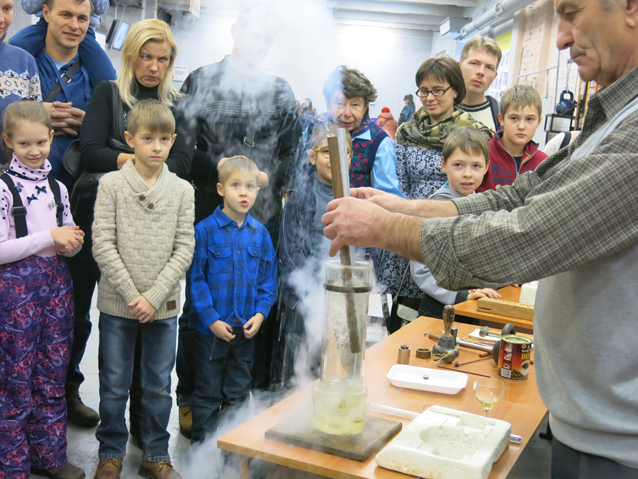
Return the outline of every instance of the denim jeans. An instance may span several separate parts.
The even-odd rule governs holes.
[[[99,349],[100,404],[99,411],[102,420],[95,434],[99,442],[99,458],[121,458],[125,456],[128,433],[125,421],[126,405],[132,381],[136,341],[139,334],[141,348],[140,375],[142,390],[142,398],[143,418],[140,425],[140,433],[143,446],[143,459],[154,462],[169,460],[168,448],[169,434],[166,429],[168,424],[172,405],[170,375],[175,362],[175,353],[177,322],[175,317],[142,324],[135,319],[123,318],[101,313],[99,321],[100,342]]]
[[[233,327],[235,338],[230,343],[213,336],[208,336],[190,328],[180,331],[184,344],[190,349],[193,362],[192,369],[198,373],[193,376],[194,384],[191,406],[193,423],[192,430],[192,443],[202,442],[208,434],[216,432],[220,419],[220,410],[224,410],[225,415],[237,411],[244,402],[248,399],[251,387],[255,339],[246,339],[242,327]]]

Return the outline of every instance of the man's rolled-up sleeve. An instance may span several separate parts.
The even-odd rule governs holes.
[[[459,217],[427,219],[421,224],[420,245],[424,260],[440,286],[453,290],[475,287],[495,287],[540,279],[580,267],[618,252],[638,242],[638,203],[635,199],[635,186],[638,182],[638,170],[635,166],[638,141],[635,131],[637,120],[626,122],[603,141],[591,155],[577,159],[549,159],[533,172],[521,175],[511,187],[506,187],[455,202],[460,213]]]

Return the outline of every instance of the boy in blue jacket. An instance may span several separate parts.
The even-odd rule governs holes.
[[[195,384],[192,396],[192,443],[202,442],[208,433],[216,432],[220,418],[220,410],[238,409],[248,399],[252,380],[252,369],[256,335],[277,297],[277,267],[275,250],[267,229],[248,214],[257,198],[259,170],[254,162],[243,156],[234,156],[220,166],[217,189],[224,202],[213,214],[198,224],[195,229],[196,246],[190,273],[191,301],[198,315],[192,315],[188,335],[184,340],[193,353],[193,369],[199,373],[193,376]]]

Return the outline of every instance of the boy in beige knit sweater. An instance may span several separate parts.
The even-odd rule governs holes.
[[[95,478],[119,479],[129,434],[125,422],[125,410],[132,378],[135,346],[138,335],[141,342],[140,374],[142,379],[142,405],[144,414],[140,434],[144,448],[139,473],[144,478],[176,479],[181,477],[171,466],[168,450],[169,434],[166,429],[171,411],[170,376],[175,360],[176,329],[180,295],[180,279],[190,265],[194,249],[194,193],[191,185],[170,172],[164,163],[175,139],[175,122],[171,111],[158,100],[144,100],[136,104],[128,115],[128,130],[125,134],[127,142],[135,150],[135,158],[126,162],[120,171],[108,173],[100,181],[95,207],[95,219],[93,225],[93,253],[101,272],[98,294],[100,344],[99,350],[100,406],[101,423],[95,433],[99,443],[99,463]]]

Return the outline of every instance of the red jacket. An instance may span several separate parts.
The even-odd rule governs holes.
[[[501,139],[504,132],[501,130],[496,133],[493,139],[489,142],[490,148],[490,164],[489,169],[480,186],[476,191],[481,192],[490,189],[495,189],[499,185],[511,185],[518,175],[528,171],[532,171],[548,156],[540,150],[537,143],[530,141],[525,147],[519,171],[517,172],[515,159],[512,156],[505,148]]]
[[[397,121],[393,117],[391,112],[381,112],[378,116],[377,121],[377,125],[383,129],[388,135],[394,141],[397,129]]]

